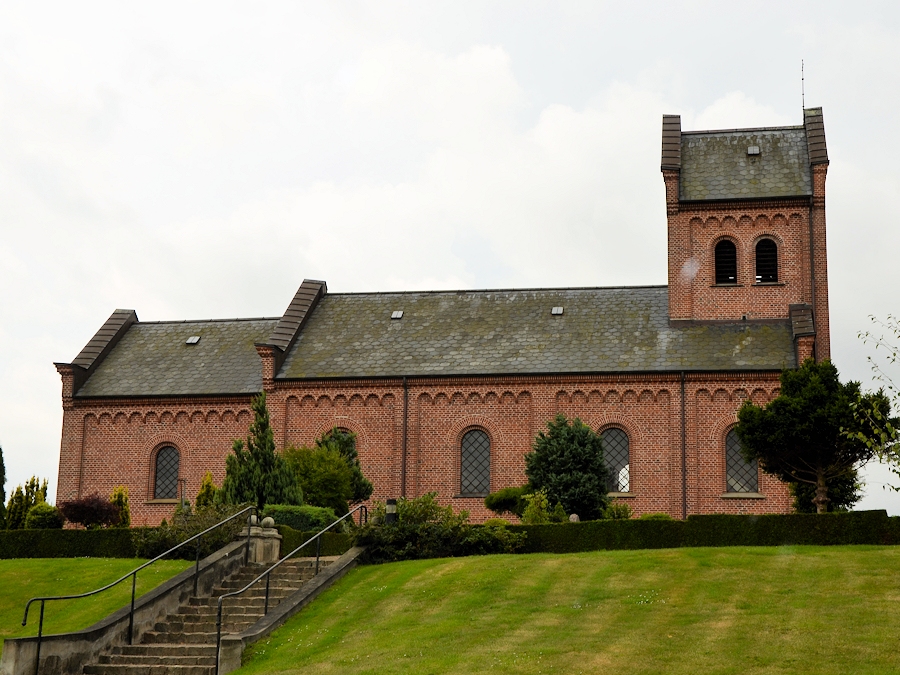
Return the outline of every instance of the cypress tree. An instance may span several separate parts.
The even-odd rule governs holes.
[[[6,530],[14,530],[23,529],[28,509],[25,494],[21,486],[17,486],[11,495],[7,509],[6,526]]]
[[[5,464],[4,462],[2,446],[0,446],[0,529],[5,529],[6,525],[6,494],[5,490],[6,476]]]
[[[249,429],[246,443],[239,439],[234,441],[231,454],[226,457],[226,476],[220,491],[222,502],[231,504],[252,503],[260,510],[267,504],[302,505],[302,494],[294,475],[283,457],[275,452],[274,434],[270,424],[270,419],[266,404],[265,391],[252,399],[251,406],[254,413],[254,420]]]

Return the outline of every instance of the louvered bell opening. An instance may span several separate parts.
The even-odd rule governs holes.
[[[715,284],[737,284],[737,260],[736,247],[731,241],[723,240],[718,243],[715,248]]]
[[[778,281],[778,275],[777,246],[773,240],[769,239],[761,239],[756,246],[756,283],[774,283]]]
[[[747,462],[742,454],[740,441],[735,431],[731,429],[726,438],[726,464],[727,492],[758,492],[758,469],[756,459],[752,462]]]

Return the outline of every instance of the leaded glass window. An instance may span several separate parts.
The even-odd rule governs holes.
[[[480,429],[472,429],[464,434],[461,444],[461,494],[486,494],[490,492],[490,440],[486,432]]]
[[[778,255],[776,243],[771,239],[766,238],[759,241],[756,246],[756,283],[774,283],[778,281]]]
[[[160,449],[156,456],[154,499],[173,499],[177,498],[177,493],[179,469],[179,453],[177,449],[169,446]]]
[[[630,492],[630,445],[628,435],[624,430],[617,428],[609,428],[602,432],[601,436],[604,452],[604,460],[607,470],[607,491],[612,492]]]
[[[747,462],[741,451],[741,443],[736,432],[733,428],[726,436],[726,468],[727,492],[758,492],[758,472],[757,461]]]
[[[737,253],[735,244],[728,240],[722,240],[715,245],[715,284],[737,284]]]

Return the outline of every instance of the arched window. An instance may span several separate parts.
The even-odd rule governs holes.
[[[737,284],[737,256],[736,247],[734,243],[728,240],[722,240],[717,243],[715,247],[715,284]]]
[[[617,428],[610,428],[602,431],[601,436],[604,452],[604,461],[608,472],[607,481],[607,491],[612,492],[630,492],[630,445],[628,435],[624,430]]]
[[[727,492],[758,492],[758,469],[756,460],[747,463],[741,451],[741,444],[736,432],[733,428],[726,436],[725,448],[726,452],[726,472]]]
[[[755,277],[757,283],[773,283],[778,281],[778,253],[776,243],[771,239],[766,238],[760,240],[756,246],[756,273]]]
[[[177,494],[180,458],[178,450],[170,445],[162,448],[157,452],[155,464],[155,476],[154,499],[177,499]]]
[[[490,440],[486,432],[480,429],[472,429],[464,434],[461,441],[460,484],[461,495],[482,495],[490,492]]]

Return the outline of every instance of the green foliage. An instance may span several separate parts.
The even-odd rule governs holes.
[[[44,502],[38,502],[29,510],[25,520],[25,529],[29,530],[42,529],[62,529],[64,521],[62,515],[57,508]]]
[[[827,482],[829,501],[827,505],[827,512],[848,512],[862,497],[861,493],[862,485],[858,479],[857,472],[852,473],[834,478]],[[816,513],[816,507],[813,501],[816,491],[816,487],[806,483],[790,483],[789,489],[793,499],[793,508],[796,513]]]
[[[820,516],[811,514],[771,515],[690,515],[686,521],[660,518],[621,520],[607,520],[561,525],[510,525],[509,531],[528,533],[523,553],[564,553],[597,550],[642,549],[689,547],[813,545],[870,544],[900,544],[900,517],[888,517],[884,510],[876,511],[837,513]]]
[[[254,413],[254,420],[249,429],[246,444],[241,440],[234,440],[231,454],[226,457],[226,476],[220,492],[221,502],[234,505],[248,503],[254,504],[261,510],[267,503],[294,504],[303,504],[303,496],[294,476],[283,457],[275,453],[274,437],[266,404],[265,391],[252,399],[251,406]]]
[[[372,483],[363,476],[356,447],[356,434],[336,427],[321,436],[315,443],[318,448],[330,448],[338,451],[347,463],[351,471],[351,495],[348,501],[354,505],[365,501],[371,497],[374,487]]]
[[[566,512],[578,514],[581,520],[595,520],[601,518],[608,502],[606,483],[607,473],[604,463],[602,442],[599,434],[576,418],[570,423],[564,415],[558,414],[555,419],[547,423],[547,432],[540,432],[534,442],[533,451],[525,455],[526,475],[535,490],[545,489],[549,502],[560,503]]]
[[[120,510],[116,505],[94,493],[80,498],[60,502],[58,508],[67,521],[82,525],[88,529],[96,529],[102,527],[111,527],[119,524],[121,515]]]
[[[521,518],[527,504],[525,497],[526,494],[531,494],[533,490],[530,485],[526,485],[519,487],[511,487],[502,489],[494,493],[489,494],[484,501],[485,507],[499,515],[512,514]]]
[[[135,558],[136,554],[132,540],[132,535],[137,529],[128,530],[116,528],[90,530],[58,529],[37,529],[0,532],[0,559],[15,558],[79,558],[84,557]]]
[[[857,382],[840,383],[836,367],[828,360],[817,363],[809,358],[799,369],[786,369],[781,374],[781,394],[763,409],[747,399],[739,411],[737,431],[747,460],[757,459],[762,469],[784,481],[810,484],[816,487],[816,495],[813,500],[819,513],[825,513],[828,500],[828,482],[836,478],[849,475],[876,453],[860,436],[868,437],[875,432],[854,414],[854,407],[860,399],[886,417],[890,412],[890,403],[882,392],[862,395]]]
[[[164,520],[158,528],[147,528],[133,529],[133,546],[137,557],[153,558],[246,508],[247,504],[238,505],[216,504],[194,512],[177,508],[172,518],[171,524]],[[246,526],[246,518],[237,518],[209,533],[200,539],[200,558],[205,557],[233,541],[240,530]],[[192,543],[187,545],[172,555],[173,558],[194,559],[197,547]]]
[[[618,500],[614,500],[609,503],[604,512],[603,519],[610,520],[630,520],[633,516],[633,509],[626,503]]]
[[[313,531],[318,532],[336,521],[337,517],[331,508],[308,505],[299,506],[289,505],[267,505],[262,513],[263,517],[272,517],[277,525],[285,525],[301,532]]]
[[[646,513],[639,516],[639,520],[645,520],[670,521],[674,520],[669,514],[663,513]]]
[[[27,515],[31,508],[40,502],[45,502],[47,497],[48,482],[45,478],[42,482],[33,475],[23,486],[17,486],[10,498],[6,515],[6,530],[24,529]]]
[[[215,504],[217,500],[218,487],[214,484],[211,472],[207,471],[202,479],[200,489],[195,500],[195,510],[200,511]]]
[[[486,520],[483,524],[485,526],[498,526],[503,527],[507,526],[511,524],[508,520],[501,518],[491,518]]]
[[[525,538],[523,534],[510,532],[506,527],[486,526],[473,526],[468,523],[468,512],[464,511],[455,514],[450,506],[442,507],[436,502],[436,493],[428,493],[422,497],[411,499],[399,498],[397,505],[397,523],[384,525],[384,504],[376,503],[370,523],[354,531],[354,545],[366,546],[365,558],[369,562],[376,563],[425,558],[476,555],[492,553],[512,553],[521,549]]]
[[[119,516],[119,520],[115,527],[129,528],[131,524],[129,499],[127,486],[117,486],[113,491],[110,497],[110,503],[118,509]]]
[[[321,541],[320,556],[338,556],[347,552],[352,546],[350,533],[336,532],[329,531],[321,535]],[[276,524],[276,528],[282,536],[281,554],[286,555],[296,549],[316,535],[319,530],[311,531],[299,531],[289,526]],[[314,556],[316,552],[316,543],[314,542],[299,551],[296,556]]]
[[[561,504],[556,503],[553,508],[550,508],[546,490],[542,489],[533,493],[522,495],[526,505],[522,515],[522,521],[526,524],[562,523],[568,520],[567,514]]]
[[[339,451],[331,447],[297,447],[291,446],[285,450],[284,457],[297,483],[302,490],[307,503],[317,506],[330,508],[339,516],[345,515],[349,509],[348,502],[353,498],[353,471]]]

